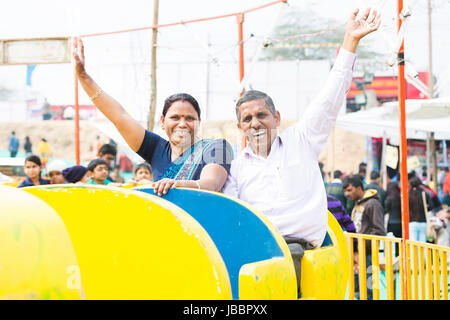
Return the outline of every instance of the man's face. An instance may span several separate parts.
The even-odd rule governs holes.
[[[345,189],[345,195],[349,200],[353,201],[357,201],[361,199],[363,194],[362,190],[360,187],[356,187],[350,184]]]
[[[238,127],[244,134],[251,148],[255,154],[266,157],[269,153],[273,142],[277,135],[277,129],[280,124],[280,113],[277,111],[275,116],[271,113],[263,98],[242,103],[239,108],[240,116]]]

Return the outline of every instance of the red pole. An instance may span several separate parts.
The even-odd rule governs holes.
[[[245,74],[244,65],[244,50],[243,35],[243,31],[244,13],[241,13],[236,15],[238,25],[239,47],[239,65],[240,81],[241,83],[243,79]],[[243,150],[246,146],[246,140],[244,135],[241,140],[241,150]],[[243,90],[240,94],[242,96],[244,89]]]
[[[239,62],[240,80],[242,83],[242,81],[244,77],[244,53],[243,34],[243,30],[244,14],[240,13],[236,15],[238,25],[239,35]]]
[[[75,144],[76,160],[76,164],[80,166],[80,148],[79,119],[79,100],[78,83],[78,79],[75,74]]]
[[[407,260],[406,242],[409,238],[409,200],[408,189],[407,162],[407,143],[406,134],[405,97],[406,93],[405,86],[405,70],[404,47],[404,42],[403,39],[398,54],[398,94],[400,123],[400,136],[401,140],[400,149],[400,172],[401,194],[402,227],[403,240],[402,242],[403,250],[403,257],[402,257],[404,266],[403,287],[403,299],[407,300],[408,295],[407,290],[407,273],[406,273],[408,261]],[[399,31],[402,23],[400,18],[403,7],[403,0],[398,0],[398,29]]]

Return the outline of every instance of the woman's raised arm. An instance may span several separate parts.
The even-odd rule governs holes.
[[[78,36],[73,39],[72,49],[73,61],[76,75],[84,90],[98,109],[114,124],[122,136],[133,151],[137,152],[141,146],[145,133],[145,129],[138,121],[131,117],[129,113],[113,98],[103,91],[87,73],[85,67],[84,47],[82,41]]]

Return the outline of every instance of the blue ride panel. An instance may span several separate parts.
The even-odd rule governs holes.
[[[256,262],[269,259],[276,257],[284,257],[283,253],[272,233],[263,221],[262,221],[253,213],[249,209],[226,197],[218,194],[205,191],[189,189],[171,189],[168,193],[161,197],[180,207],[197,220],[210,236],[221,255],[228,270],[232,292],[233,299],[239,299],[239,272],[241,267],[245,264]],[[133,189],[154,195],[153,188],[141,188],[137,187]]]

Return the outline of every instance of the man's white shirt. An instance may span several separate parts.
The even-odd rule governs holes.
[[[231,164],[230,174],[222,191],[226,194],[241,199],[263,212],[268,219],[274,224],[283,236],[288,236],[302,238],[319,247],[322,243],[326,233],[327,221],[327,205],[326,194],[323,179],[318,164],[318,157],[325,146],[338,114],[352,81],[352,70],[357,55],[341,48],[324,86],[316,98],[308,107],[304,115],[298,124],[288,128],[273,141],[268,158],[256,156],[248,145]]]

